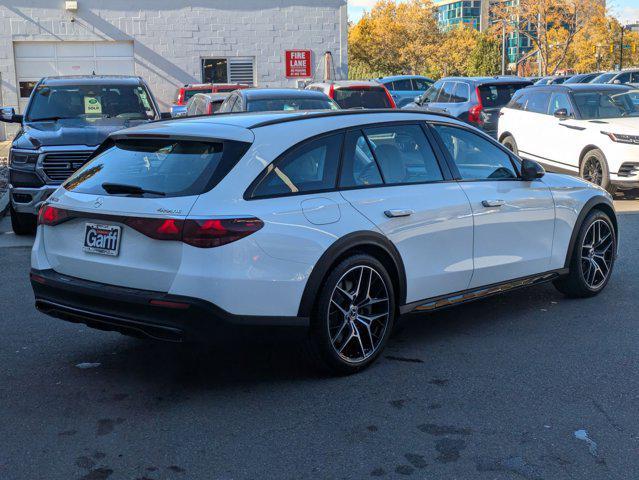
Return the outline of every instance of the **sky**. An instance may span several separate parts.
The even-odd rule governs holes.
[[[622,23],[639,21],[639,6],[637,0],[608,0],[608,5],[611,12],[614,16],[620,19]],[[349,19],[355,22],[359,20],[364,12],[370,9],[376,2],[376,0],[348,0]],[[398,3],[406,0],[396,0]]]

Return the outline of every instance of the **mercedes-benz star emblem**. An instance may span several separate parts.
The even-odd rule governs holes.
[[[103,199],[99,197],[95,200],[93,205],[95,209],[96,208],[100,208],[101,207],[103,203]]]

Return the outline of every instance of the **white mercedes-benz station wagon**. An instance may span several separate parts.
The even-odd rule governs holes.
[[[599,293],[609,281],[617,251],[617,222],[610,196],[602,189],[580,179],[545,172],[537,162],[521,159],[485,134],[448,116],[413,111],[346,111],[223,115],[158,122],[114,133],[87,164],[58,189],[40,210],[38,231],[32,253],[31,280],[38,309],[48,315],[102,329],[172,341],[201,340],[237,326],[303,327],[309,356],[334,373],[351,373],[368,366],[379,356],[399,315],[432,310],[551,280],[562,293],[581,298]]]

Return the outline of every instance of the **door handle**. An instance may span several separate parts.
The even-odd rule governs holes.
[[[505,204],[505,200],[483,200],[482,203],[483,206],[488,208],[493,207],[500,207],[504,205]]]
[[[408,209],[390,209],[392,210],[387,210],[384,212],[385,216],[390,217],[388,218],[402,217],[406,217],[412,215],[414,212],[414,210]]]

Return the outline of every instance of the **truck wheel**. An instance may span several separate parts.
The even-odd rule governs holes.
[[[16,212],[12,205],[10,207],[11,225],[13,230],[16,235],[34,235],[36,231],[37,225],[37,217],[34,215],[26,213],[22,213]]]

